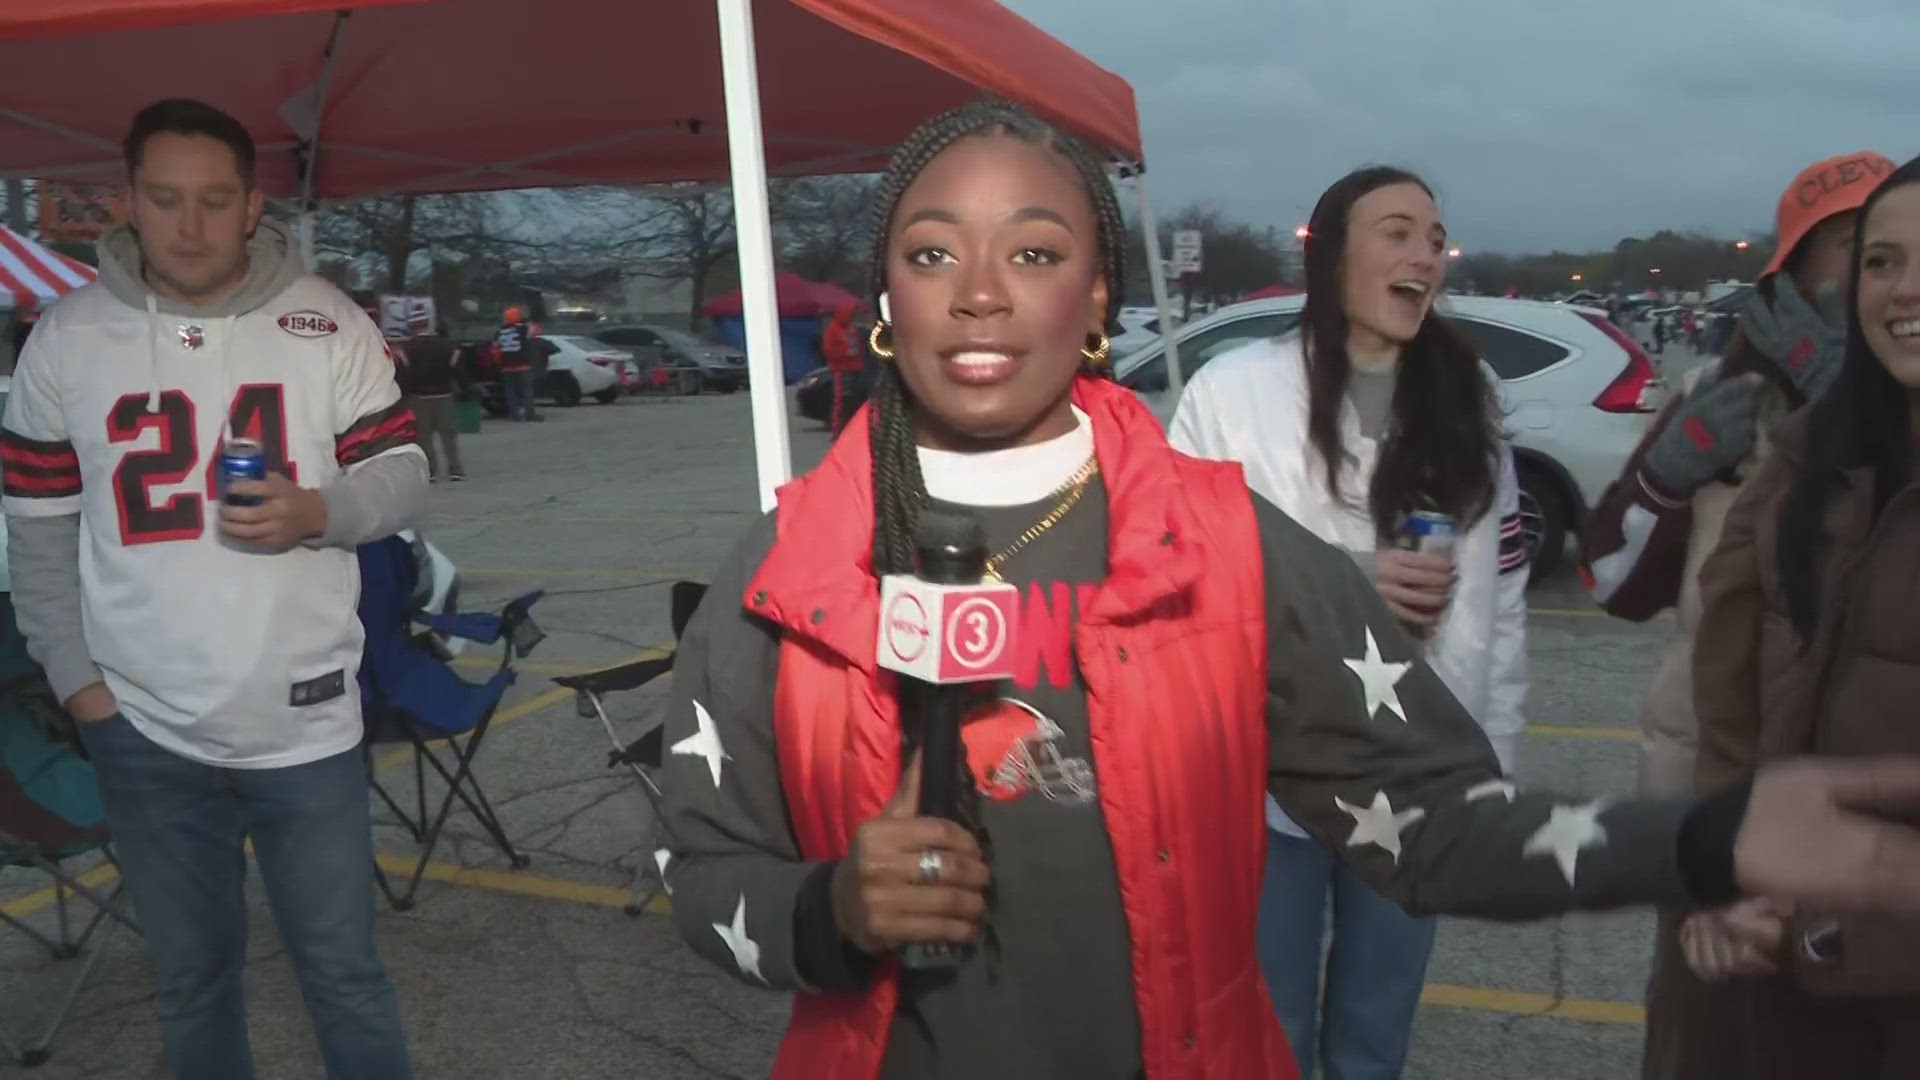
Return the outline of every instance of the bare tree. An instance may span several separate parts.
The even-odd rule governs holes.
[[[542,254],[549,245],[540,240],[516,237],[503,220],[511,215],[505,202],[515,196],[483,193],[451,195],[400,195],[369,198],[327,205],[315,218],[316,246],[343,252],[356,258],[369,254],[377,255],[382,273],[375,287],[404,291],[409,285],[409,268],[416,254],[424,252],[435,262],[499,262]]]
[[[620,263],[639,275],[690,283],[689,326],[696,325],[712,275],[734,257],[736,242],[731,193],[705,184],[673,184],[642,191],[604,188],[569,192],[569,215],[586,222],[577,229],[567,246],[576,262]]]
[[[875,176],[834,176],[777,181],[772,192],[773,212],[784,240],[781,260],[799,274],[812,280],[837,284],[859,295],[866,287],[866,264],[871,252],[874,209],[880,181]]]

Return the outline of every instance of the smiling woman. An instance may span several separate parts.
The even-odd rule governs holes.
[[[1914,484],[1916,414],[1920,414],[1920,159],[1893,171],[1860,209],[1846,353],[1831,389],[1781,423],[1771,437],[1773,449],[1743,486],[1699,581],[1703,611],[1695,638],[1692,674],[1699,721],[1698,787],[1708,792],[1741,782],[1769,762],[1796,753],[1849,756],[1920,751],[1910,706],[1920,687],[1920,621],[1914,613],[1915,583],[1920,581],[1920,494]],[[1911,920],[1863,919],[1820,908],[1768,910],[1751,903],[1691,915],[1682,932],[1689,964],[1703,978],[1721,983],[1734,1008],[1731,1031],[1716,1030],[1719,1072],[1766,1080],[1809,1076],[1908,1077],[1920,1059],[1920,925]],[[1744,1063],[1725,1058],[1727,1045],[1746,1047]],[[1765,981],[1728,976],[1778,973]]]
[[[1382,599],[1423,644],[1427,659],[1486,732],[1504,769],[1512,776],[1524,721],[1527,558],[1513,461],[1496,425],[1494,377],[1436,309],[1447,265],[1448,235],[1430,188],[1414,174],[1391,167],[1367,167],[1336,180],[1316,204],[1305,241],[1307,292],[1299,336],[1252,343],[1207,365],[1190,384],[1171,426],[1173,444],[1192,453],[1243,462],[1253,488],[1323,540],[1343,548],[1367,571]],[[1261,964],[1304,1075],[1321,1055],[1329,1075],[1356,1080],[1397,1077],[1403,1069],[1434,936],[1433,921],[1413,918],[1371,888],[1272,802],[1260,939]],[[1414,517],[1447,523],[1443,547],[1408,533]],[[1332,948],[1323,950],[1323,913],[1332,905]]]

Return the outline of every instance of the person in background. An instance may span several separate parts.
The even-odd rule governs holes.
[[[503,390],[509,419],[519,421],[538,421],[542,419],[535,407],[536,366],[535,359],[539,349],[533,344],[534,330],[518,306],[507,308],[495,337]]]
[[[455,406],[461,350],[451,339],[444,323],[437,326],[421,325],[415,328],[418,332],[403,345],[397,376],[403,394],[416,419],[420,445],[427,458],[430,474],[434,480],[464,481],[465,477],[458,441],[458,426]],[[436,438],[445,454],[444,470],[435,451]]]
[[[249,931],[246,845],[251,842],[275,921],[318,1037],[329,1080],[406,1080],[411,1068],[395,992],[375,948],[372,837],[356,676],[362,648],[355,547],[410,527],[428,490],[424,461],[380,331],[346,295],[305,269],[290,231],[263,216],[253,141],[240,122],[204,103],[169,99],[141,111],[124,141],[131,221],[101,238],[99,278],[55,304],[27,346],[0,421],[0,457],[14,605],[28,649],[75,720],[98,779],[118,863],[155,968],[168,1067],[175,1080],[250,1080],[254,1075],[243,980]],[[253,439],[265,455],[266,480],[233,480],[217,500],[208,487],[229,436]]]
[[[1693,660],[1701,609],[1698,574],[1715,545],[1740,486],[1771,450],[1766,435],[1791,411],[1818,397],[1839,371],[1845,323],[1832,309],[1851,269],[1855,218],[1877,179],[1893,171],[1893,161],[1868,151],[1818,161],[1798,173],[1778,200],[1776,248],[1750,295],[1723,357],[1686,373],[1676,396],[1653,421],[1621,475],[1600,498],[1582,534],[1582,571],[1593,597],[1611,615],[1640,623],[1676,608],[1676,629],[1662,652],[1641,710],[1640,791],[1651,796],[1676,796],[1693,792],[1697,745]],[[1740,1024],[1741,1001],[1697,979],[1684,963],[1678,933],[1685,911],[1672,909],[1661,912],[1650,979],[1643,1073],[1647,1080],[1722,1078],[1721,1050]],[[1827,315],[1815,304],[1827,296]]]
[[[1803,754],[1855,757],[1920,751],[1913,710],[1920,681],[1920,500],[1913,470],[1920,413],[1920,158],[1891,172],[1859,211],[1850,303],[1846,305],[1843,359],[1830,391],[1774,428],[1775,451],[1761,460],[1728,514],[1719,545],[1700,571],[1701,616],[1693,663],[1700,741],[1696,780],[1701,792],[1725,791],[1771,762]],[[1812,1076],[1899,1080],[1920,1076],[1920,919],[1848,916],[1811,905],[1792,907],[1749,901],[1728,909],[1695,913],[1682,928],[1693,970],[1713,980],[1743,975],[1731,992],[1745,1003],[1744,1023],[1723,1042],[1719,1076],[1758,1080],[1798,1080]]]
[[[1375,166],[1354,172],[1329,188],[1312,213],[1305,242],[1306,297],[1300,334],[1248,345],[1211,361],[1189,382],[1169,431],[1173,447],[1196,456],[1242,462],[1251,488],[1309,531],[1350,555],[1402,623],[1423,642],[1425,658],[1487,734],[1505,776],[1513,776],[1524,727],[1527,560],[1512,456],[1498,425],[1497,378],[1434,308],[1445,277],[1446,232],[1429,188],[1403,170]],[[1434,920],[1412,918],[1269,801],[1266,873],[1259,929],[1260,963],[1304,1080],[1312,1080],[1317,1055],[1328,1080],[1392,1080],[1403,1072],[1435,932]],[[1418,510],[1441,510],[1457,524],[1459,544],[1446,555],[1402,549],[1404,518]],[[1330,951],[1322,946],[1329,901],[1332,921]]]
[[[849,405],[853,381],[859,377],[865,363],[865,344],[856,331],[854,321],[857,305],[853,300],[843,300],[822,333],[822,351],[833,382],[833,401],[828,429],[837,437],[851,413]]]
[[[663,846],[654,854],[680,933],[699,955],[747,985],[794,993],[793,1012],[773,1068],[774,1080],[1113,1079],[1145,1075],[1286,1080],[1295,1067],[1254,958],[1267,794],[1377,888],[1415,911],[1517,919],[1645,901],[1729,901],[1750,893],[1920,911],[1920,833],[1871,816],[1879,808],[1920,804],[1920,761],[1777,766],[1714,800],[1573,800],[1514,788],[1489,745],[1359,569],[1247,487],[1240,467],[1174,452],[1147,407],[1109,376],[1106,333],[1125,282],[1126,225],[1100,157],[1018,106],[981,101],[919,126],[891,158],[877,201],[869,281],[881,321],[871,343],[882,364],[874,395],[812,473],[789,484],[723,563],[681,640],[663,732]],[[879,576],[911,572],[920,513],[935,501],[985,528],[990,568],[1020,593],[1011,677],[964,726],[960,822],[917,815],[921,717],[878,663]],[[973,943],[972,953],[948,973],[903,970],[897,950],[921,942]]]

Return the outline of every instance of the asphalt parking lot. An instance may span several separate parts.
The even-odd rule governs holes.
[[[527,664],[480,759],[486,789],[531,866],[512,872],[463,815],[439,850],[415,910],[381,915],[382,947],[399,986],[421,1077],[687,1078],[764,1076],[787,1009],[784,997],[742,987],[691,957],[660,913],[630,919],[620,911],[635,864],[646,857],[646,802],[630,777],[608,770],[606,738],[547,677],[619,661],[669,645],[668,585],[679,578],[702,579],[754,516],[755,490],[746,394],[549,409],[543,425],[493,423],[464,442],[469,482],[434,487],[430,535],[460,566],[470,607],[545,587],[536,615],[550,635]],[[1419,1080],[1611,1080],[1636,1074],[1651,916],[1634,912],[1515,927],[1453,922],[1443,928],[1408,1075]],[[1667,626],[1631,626],[1597,616],[1568,571],[1534,588],[1530,643],[1534,677],[1523,781],[1576,793],[1627,792],[1633,784],[1635,711]],[[63,1079],[164,1077],[148,967],[136,937],[119,931],[74,1024],[36,1075]],[[322,1077],[293,981],[256,888],[250,975],[254,1048],[263,1079]],[[0,1024],[18,1033],[47,1014],[56,967],[0,926]],[[23,918],[49,919],[48,897],[17,871],[0,871],[0,906]],[[796,467],[817,461],[827,441],[814,424],[794,420]],[[646,715],[663,693],[659,685],[611,701],[621,721]],[[407,833],[382,824],[377,841],[392,864],[414,852]],[[393,762],[382,774],[406,790],[412,771]]]

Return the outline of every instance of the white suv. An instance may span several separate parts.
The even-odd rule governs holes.
[[[1565,541],[1582,524],[1590,507],[1620,472],[1660,402],[1663,387],[1647,354],[1596,309],[1506,298],[1454,296],[1442,301],[1441,313],[1477,345],[1481,356],[1502,378],[1501,396],[1521,487],[1522,512],[1528,545],[1537,571],[1552,569],[1564,555]],[[1297,295],[1231,305],[1180,330],[1180,368],[1188,376],[1216,356],[1255,339],[1286,335],[1297,330],[1305,298]],[[1155,343],[1116,362],[1117,380],[1139,393],[1165,425],[1178,403],[1169,391],[1163,343]]]

